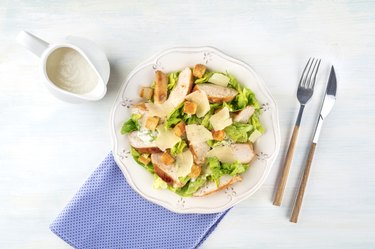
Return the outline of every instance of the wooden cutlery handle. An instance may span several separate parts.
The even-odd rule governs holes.
[[[299,131],[299,125],[295,125],[289,146],[286,156],[282,173],[280,179],[278,183],[277,191],[275,196],[273,204],[277,206],[280,206],[282,201],[289,173],[291,164],[292,162],[293,156],[295,149],[296,144]]]
[[[297,223],[299,214],[301,208],[305,190],[307,185],[309,175],[314,155],[316,147],[316,143],[312,143],[310,149],[308,156],[308,157],[303,175],[300,185],[300,186],[296,200],[292,213],[290,220],[290,222]]]

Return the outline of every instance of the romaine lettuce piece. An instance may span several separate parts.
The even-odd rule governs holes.
[[[237,161],[238,162],[230,163],[221,163],[221,170],[224,174],[228,174],[232,176],[234,176],[240,174],[241,174],[247,170],[249,166],[249,164],[243,164]]]
[[[217,187],[220,183],[220,178],[223,174],[221,170],[221,168],[220,161],[215,157],[208,157],[207,160],[207,164],[211,172],[211,179],[216,182]]]
[[[123,124],[121,130],[121,134],[123,135],[129,133],[133,131],[136,131],[140,129],[140,125],[139,125],[138,121],[141,117],[143,115],[139,114],[132,114],[130,119]]]
[[[186,197],[192,196],[197,190],[203,186],[206,182],[207,181],[206,176],[199,176],[195,181],[191,181],[191,179],[184,187],[177,189],[171,189],[171,190],[180,195]]]
[[[233,124],[225,128],[224,130],[227,136],[235,142],[238,142],[243,143],[247,142],[250,135],[250,131],[254,130],[253,129],[253,125],[249,124],[246,124],[238,122],[234,122]]]
[[[206,71],[203,77],[199,79],[197,79],[195,80],[195,84],[205,83],[208,82],[208,81],[214,73],[215,72],[208,72]]]
[[[152,187],[155,189],[166,189],[168,188],[168,184],[159,177],[158,175],[154,174],[154,181]]]
[[[186,142],[183,140],[181,140],[181,141],[177,143],[172,147],[170,151],[173,156],[176,156],[178,154],[183,152],[183,151],[187,146]]]
[[[257,112],[253,114],[250,119],[250,123],[251,123],[255,130],[257,130],[261,133],[264,134],[265,130],[260,121],[259,116],[259,112],[258,114]]]
[[[178,74],[179,76],[180,71],[175,71],[177,72],[173,72],[169,74],[168,75],[168,92],[172,91],[175,87],[177,83],[178,79]]]
[[[183,112],[183,104],[182,104],[174,110],[167,118],[166,122],[165,123],[165,128],[170,128],[174,126],[179,123],[179,122],[183,120],[184,117]]]
[[[131,148],[131,154],[136,162],[140,165],[148,170],[149,172],[154,173],[154,170],[152,162],[148,163],[150,164],[144,165],[143,163],[139,162],[138,158],[139,158],[141,154],[138,151],[132,147]]]

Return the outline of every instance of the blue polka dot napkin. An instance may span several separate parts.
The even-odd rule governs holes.
[[[111,153],[104,160],[88,179],[70,202],[51,225],[50,229],[62,239],[75,248],[103,248],[107,249],[118,248],[161,248],[166,249],[171,248],[176,249],[181,248],[186,249],[199,247],[215,228],[228,211],[212,214],[177,214],[144,199],[133,190],[127,183],[122,173],[115,162]]]

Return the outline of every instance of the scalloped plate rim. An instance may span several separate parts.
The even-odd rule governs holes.
[[[280,149],[280,133],[278,109],[276,102],[260,76],[254,71],[250,65],[240,60],[230,56],[218,49],[211,46],[200,46],[198,47],[175,47],[164,50],[150,57],[139,64],[129,73],[118,92],[111,110],[110,119],[110,123],[112,147],[112,154],[117,165],[124,175],[129,185],[139,194],[144,198],[173,212],[178,213],[216,213],[224,211],[230,208],[254,194],[264,183],[266,178],[269,174]],[[275,140],[275,152],[268,158],[266,163],[268,166],[260,178],[255,186],[223,205],[219,207],[213,208],[200,207],[182,208],[165,201],[143,193],[134,183],[130,173],[122,166],[123,162],[119,158],[116,152],[118,147],[116,136],[116,132],[113,125],[116,111],[122,99],[122,95],[130,79],[139,71],[146,66],[155,64],[158,60],[161,57],[165,54],[178,51],[201,52],[212,51],[217,53],[231,62],[239,64],[251,72],[258,79],[258,85],[265,94],[268,100],[273,102],[274,110],[273,129]]]

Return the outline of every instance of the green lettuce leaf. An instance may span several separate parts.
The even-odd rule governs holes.
[[[220,161],[215,157],[208,157],[207,160],[207,164],[211,172],[211,179],[216,182],[217,185],[219,185],[220,181],[219,181],[221,176],[223,175],[223,171],[222,173],[221,168]]]
[[[209,120],[214,113],[215,109],[211,108],[209,112],[202,118],[201,125],[202,125],[209,130],[212,130],[213,128],[211,122]]]
[[[238,122],[234,122],[233,124],[225,128],[224,130],[227,136],[235,142],[238,142],[243,143],[247,142],[250,135],[250,133],[253,129],[253,125],[249,124],[242,123]]]
[[[131,149],[131,154],[135,161],[140,165],[148,170],[149,172],[154,173],[154,170],[152,162],[148,163],[150,164],[144,165],[143,163],[139,162],[138,158],[139,158],[141,154],[135,149],[132,146]]]
[[[136,131],[140,129],[140,125],[139,125],[138,121],[141,117],[143,115],[139,114],[132,114],[130,119],[123,124],[121,130],[121,134],[124,134],[122,135],[129,133],[133,131]]]
[[[168,128],[166,129],[174,127],[177,124],[184,119],[183,110],[183,104],[182,104],[174,110],[168,117],[165,123],[165,127]]]
[[[195,192],[205,184],[207,180],[206,176],[199,176],[195,181],[191,181],[191,179],[184,187],[176,189],[171,189],[170,187],[171,190],[180,195],[186,197],[192,196]]]
[[[175,155],[182,153],[183,151],[187,146],[186,142],[183,140],[181,140],[181,141],[177,143],[172,147],[170,151],[173,156],[177,156]]]
[[[208,82],[208,81],[210,78],[214,73],[215,72],[208,72],[206,71],[202,78],[198,79],[195,80],[195,84],[199,84]]]
[[[243,164],[237,161],[233,163],[221,163],[221,171],[225,174],[227,174],[233,176],[240,174],[241,174],[247,170],[249,166],[249,164]]]
[[[168,92],[172,91],[175,87],[177,83],[178,79],[178,78],[180,71],[175,71],[177,72],[173,72],[169,74],[168,75]]]
[[[202,118],[198,118],[196,115],[192,115],[186,114],[184,112],[184,116],[183,120],[184,120],[186,124],[190,125],[191,124],[195,124],[200,125],[202,122]]]
[[[168,188],[168,184],[159,177],[158,175],[154,174],[154,179],[152,187],[155,189],[166,189]]]
[[[261,133],[264,134],[265,130],[260,121],[259,117],[259,113],[255,113],[251,116],[250,120],[250,124],[251,123],[255,130],[257,130]]]
[[[228,76],[230,80],[228,86],[238,91],[238,93],[234,100],[232,100],[229,104],[231,107],[231,111],[238,111],[243,109],[247,106],[252,105],[256,110],[260,110],[260,105],[254,94],[249,88],[243,87],[241,85],[234,76],[231,75],[227,73],[226,76]]]

